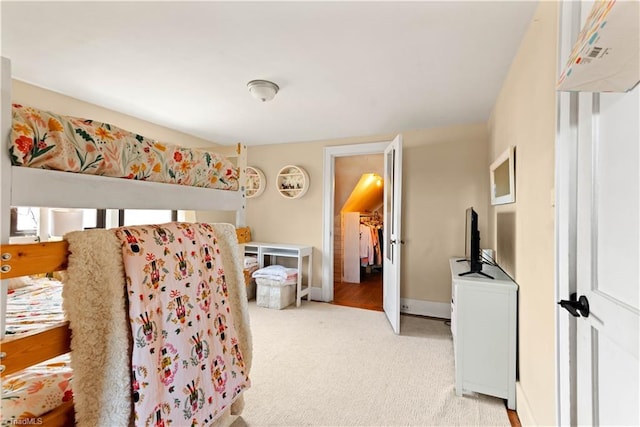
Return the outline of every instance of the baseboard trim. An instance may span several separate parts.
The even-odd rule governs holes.
[[[411,314],[446,319],[450,319],[451,315],[451,305],[447,303],[401,298],[400,303],[401,308],[400,312],[406,314]],[[311,299],[314,301],[326,302],[323,297],[322,287],[311,287]]]
[[[522,426],[536,426],[538,425],[533,416],[532,412],[525,394],[520,383],[519,380],[516,384],[516,393],[517,411],[518,417]]]
[[[451,306],[449,303],[435,302],[430,301],[400,298],[401,313],[419,315],[439,318],[450,319],[451,315]]]
[[[324,302],[322,288],[320,287],[311,287],[311,300],[316,301]]]

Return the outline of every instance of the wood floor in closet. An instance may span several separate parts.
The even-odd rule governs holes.
[[[333,304],[372,310],[383,311],[383,300],[382,277],[382,272],[365,273],[361,274],[361,283],[355,283],[334,282],[334,299]]]

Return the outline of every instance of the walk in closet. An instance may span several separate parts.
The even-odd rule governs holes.
[[[373,213],[369,212],[342,212],[343,252],[343,281],[350,283],[360,283],[362,274],[371,274],[382,271],[382,241],[383,223],[380,215],[377,211]]]
[[[382,176],[384,159],[381,154],[346,157],[336,159],[335,215],[334,242],[334,303],[338,304],[378,310],[382,310],[382,254],[383,209],[384,184]]]

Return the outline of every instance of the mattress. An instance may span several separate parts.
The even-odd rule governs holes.
[[[65,402],[72,398],[71,383],[72,374],[69,355],[63,355],[2,378],[1,413],[2,426],[20,424],[12,420],[23,418],[35,419]],[[48,277],[34,278],[25,276],[12,281],[7,300],[6,334],[10,336],[35,331],[44,327],[53,326],[65,320],[62,305],[62,282]]]
[[[72,399],[73,395],[71,387],[72,377],[72,371],[70,365],[70,358],[68,354],[63,355],[13,374],[5,376],[2,381],[2,390],[0,418],[2,427],[23,424],[16,420],[21,418],[34,424],[40,424],[38,418],[63,403]]]
[[[8,291],[7,303],[6,334],[9,335],[30,332],[41,328],[55,325],[65,321],[62,306],[62,283],[56,279],[45,278],[24,278],[25,285]]]
[[[153,140],[106,123],[56,114],[30,107],[14,104],[12,111],[13,119],[9,147],[12,165],[105,176],[226,190],[238,190],[239,170],[228,158],[209,150],[187,148]]]

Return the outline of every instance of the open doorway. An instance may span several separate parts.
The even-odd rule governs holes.
[[[366,170],[358,166],[351,170],[348,163],[341,165],[339,172],[335,165],[340,163],[340,159],[347,157],[358,159],[364,166],[369,166],[375,157],[368,156],[380,156],[380,170],[376,165],[376,171],[383,177],[384,165],[384,151],[389,146],[389,142],[375,142],[366,144],[343,145],[325,148],[324,174],[326,178],[323,197],[324,202],[323,212],[324,223],[323,236],[323,249],[324,257],[322,266],[322,300],[329,302],[335,302],[335,283],[341,284],[342,271],[340,266],[341,256],[334,253],[336,249],[340,251],[341,227],[341,219],[340,212],[344,203],[355,185]],[[351,188],[346,185],[340,196],[336,197],[336,180],[343,180],[342,174],[350,175]],[[341,303],[347,305],[346,300],[357,301],[357,297],[341,298]],[[380,275],[380,281],[384,287],[382,275]],[[368,290],[372,288],[363,288],[358,290]]]
[[[335,160],[341,157],[383,153],[384,163],[384,175],[383,215],[385,225],[383,239],[383,310],[395,334],[400,334],[400,314],[401,250],[403,241],[401,237],[402,175],[402,135],[397,135],[392,141],[372,143],[325,147],[324,152],[323,219],[323,253],[322,300],[329,302],[334,301],[334,214]]]
[[[334,293],[333,304],[383,311],[383,286],[382,255],[383,227],[384,182],[382,176],[384,172],[384,158],[382,153],[339,157],[335,159],[334,190],[334,207],[333,258],[334,272],[333,279]]]

